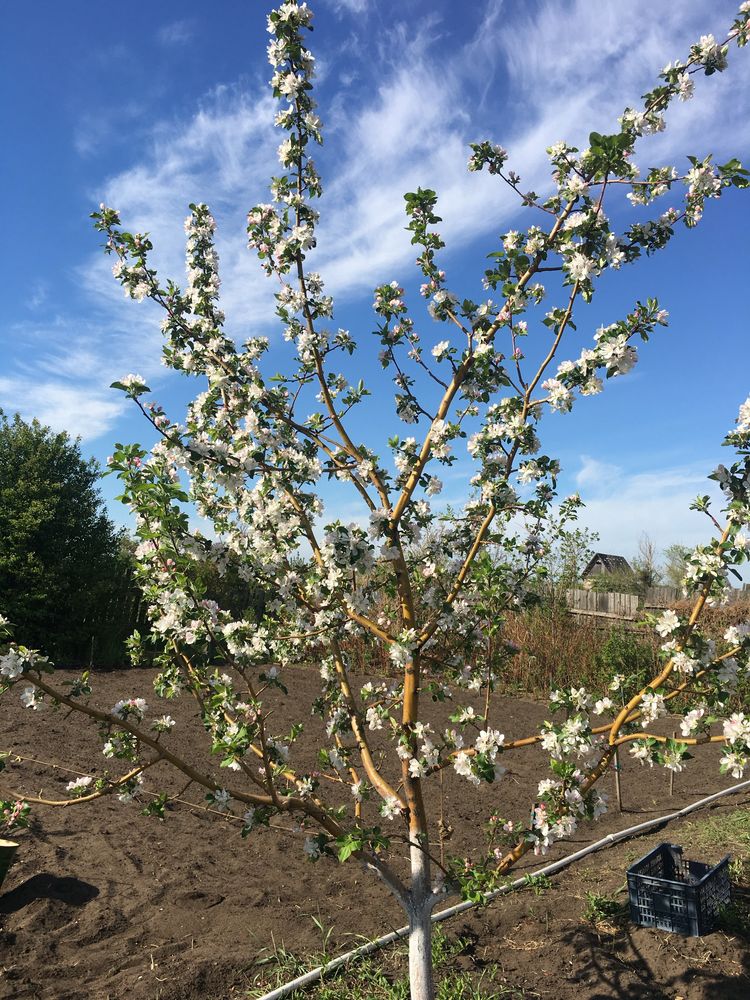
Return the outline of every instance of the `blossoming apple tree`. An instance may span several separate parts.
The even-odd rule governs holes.
[[[441,333],[425,342],[398,280],[379,283],[373,295],[379,363],[396,384],[393,435],[381,455],[355,437],[350,416],[370,395],[365,382],[346,377],[347,357],[364,351],[348,330],[331,328],[335,308],[320,275],[307,267],[315,247],[321,181],[310,153],[322,134],[311,93],[314,61],[303,40],[313,12],[292,0],[268,17],[282,172],[271,181],[272,202],[250,209],[248,245],[276,286],[277,313],[295,357],[286,373],[268,377],[268,341],[254,336],[239,347],[224,331],[214,221],[206,204],[191,204],[187,222],[187,285],[161,281],[150,262],[151,240],[122,229],[117,211],[104,206],[93,216],[126,294],[162,306],[165,365],[204,383],[179,423],[153,401],[143,378],[131,374],[117,383],[159,434],[154,448],[118,444],[111,460],[137,524],[140,582],[150,607],[152,636],[131,640],[136,659],[145,640],[159,648],[157,697],[193,696],[207,733],[207,769],[198,769],[169,747],[173,719],[128,694],[109,710],[94,707],[88,674],[62,691],[43,657],[7,639],[0,669],[3,692],[19,686],[23,705],[37,712],[50,702],[97,726],[115,773],[71,781],[66,805],[114,794],[124,801],[146,796],[144,775],[164,761],[202,788],[213,809],[237,816],[244,836],[283,813],[296,818],[309,858],[354,858],[379,876],[409,916],[411,997],[431,998],[430,915],[436,903],[454,890],[473,897],[496,884],[527,851],[541,853],[606,808],[596,785],[624,743],[640,761],[680,770],[695,744],[722,743],[721,770],[740,778],[750,754],[750,718],[724,709],[750,657],[750,629],[734,626],[716,643],[698,628],[701,609],[724,597],[730,570],[747,559],[750,512],[750,399],[725,442],[737,452],[735,463],[714,472],[727,501],[717,516],[705,497],[696,501],[716,528],[716,538],[691,553],[686,584],[696,601],[689,617],[666,611],[654,625],[663,641],[659,673],[641,690],[619,676],[599,699],[581,687],[551,694],[552,721],[526,739],[507,742],[492,713],[492,693],[505,659],[487,644],[487,633],[501,631],[502,613],[523,604],[548,542],[546,522],[574,517],[579,500],[557,498],[558,461],[541,451],[540,424],[549,411],[564,414],[634,367],[640,342],[667,323],[667,314],[652,297],[600,330],[577,357],[564,359],[577,305],[591,300],[601,276],[668,247],[677,225],[697,226],[707,201],[749,181],[739,163],[692,157],[686,174],[666,164],[641,175],[632,158],[637,140],[663,130],[670,103],[691,98],[695,78],[725,70],[730,46],[748,41],[750,3],[744,2],[723,43],[703,36],[683,60],[668,64],[640,108],[627,108],[612,134],[593,133],[584,151],[560,141],[548,150],[553,179],[546,197],[523,189],[504,149],[488,140],[471,145],[469,171],[486,170],[512,189],[534,219],[525,231],[507,231],[490,255],[481,303],[457,295],[441,265],[436,194],[423,188],[406,195],[406,213],[428,311]],[[505,820],[493,802],[487,851],[471,861],[439,858],[430,791],[447,768],[478,790],[501,781],[504,754],[539,743],[549,756],[550,775],[541,779],[528,822]],[[319,662],[321,689],[313,708],[323,719],[315,769],[295,760],[302,723],[281,734],[267,705],[294,681],[291,665]],[[272,596],[260,625],[206,600],[194,569],[205,561],[224,569],[231,561]],[[465,446],[476,470],[460,511],[439,507],[440,467],[452,465]],[[357,685],[346,653],[354,638],[386,650],[392,677]],[[320,490],[326,480],[358,498],[364,515],[354,523],[327,520]],[[615,232],[604,207],[624,192],[641,214],[666,198],[670,205]],[[681,715],[679,738],[661,737],[648,728],[671,708]],[[430,698],[446,706],[443,728],[425,723],[421,706]],[[190,510],[213,525],[210,538],[191,528]],[[151,795],[144,811],[163,814],[164,796]]]

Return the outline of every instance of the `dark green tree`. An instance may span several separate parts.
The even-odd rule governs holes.
[[[0,409],[0,610],[14,625],[18,641],[51,656],[58,663],[87,663],[92,649],[109,641],[105,631],[111,623],[113,587],[123,570],[120,534],[106,515],[97,484],[100,472],[95,460],[82,457],[79,442],[64,432],[57,433],[35,420],[28,424],[17,415],[11,420]]]

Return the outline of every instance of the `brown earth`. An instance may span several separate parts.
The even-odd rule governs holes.
[[[323,860],[312,866],[302,855],[302,834],[288,822],[241,840],[237,822],[201,811],[202,792],[192,787],[179,797],[197,805],[173,804],[165,821],[140,816],[138,806],[110,799],[58,809],[37,807],[32,828],[19,834],[20,852],[0,891],[0,997],[4,1000],[106,1000],[215,1000],[241,997],[256,982],[275,946],[300,955],[321,950],[321,932],[312,919],[333,930],[328,951],[345,950],[404,923],[402,912],[378,882],[355,864]],[[627,865],[664,839],[684,844],[687,856],[696,857],[682,823],[594,856],[555,877],[554,886],[539,895],[527,890],[442,925],[451,933],[466,935],[471,947],[457,961],[475,970],[496,962],[496,989],[515,987],[518,996],[584,1000],[663,998],[691,1000],[747,1000],[750,995],[750,952],[747,941],[718,932],[693,940],[623,924],[593,926],[582,918],[587,890],[608,894],[623,885]],[[100,774],[105,765],[96,731],[79,717],[24,711],[13,693],[0,702],[0,749],[16,755],[0,778],[0,793],[66,799],[65,784],[76,775],[38,762],[60,762],[75,771],[86,771],[92,758]],[[676,809],[732,783],[718,775],[716,748],[700,748],[687,770],[676,776],[674,797],[669,798],[667,774],[623,760],[624,815],[614,809],[543,859],[528,857],[515,869],[520,875],[609,833]],[[449,853],[462,856],[481,844],[483,824],[492,810],[517,821],[527,815],[543,758],[533,747],[504,755],[508,771],[500,783],[476,793],[464,780],[447,773],[444,786],[445,819],[456,829]],[[145,696],[154,715],[167,711],[178,721],[168,745],[197,764],[204,735],[188,696],[165,705],[153,696],[147,671],[119,671],[95,677],[92,703],[108,709],[120,697]],[[498,701],[492,721],[510,740],[534,732],[546,715],[545,706],[523,698]],[[284,732],[287,719],[306,718],[319,684],[315,673],[299,670],[276,710],[277,732]],[[185,782],[154,768],[144,787],[179,795]],[[312,748],[321,723],[313,718],[294,758],[312,767]],[[750,801],[747,795],[725,798],[711,813],[720,816]],[[231,785],[237,776],[216,770],[218,786]],[[444,709],[429,705],[424,715],[442,722]],[[614,800],[612,774],[602,779],[601,788]],[[719,846],[699,859],[714,862],[724,853]]]

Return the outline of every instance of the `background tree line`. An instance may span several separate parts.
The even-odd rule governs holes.
[[[117,528],[109,518],[97,484],[102,472],[96,460],[83,458],[79,442],[64,432],[55,432],[35,420],[28,424],[17,415],[11,419],[0,409],[0,612],[14,624],[19,642],[42,651],[59,665],[111,668],[127,665],[126,640],[135,630],[146,635],[149,629],[135,575],[134,544],[123,528]],[[581,575],[593,554],[599,535],[584,527],[562,530],[559,525],[556,539],[544,561],[543,597],[564,605],[566,589],[580,585]],[[661,583],[679,586],[688,549],[676,543],[664,550],[661,565],[653,542],[643,534],[636,557],[631,560],[632,572],[590,578],[593,588],[642,594],[648,587]],[[232,561],[222,577],[212,563],[196,566],[195,586],[202,596],[215,600],[237,616],[260,619],[266,602],[261,586],[242,579]]]
[[[0,409],[0,613],[13,623],[17,641],[50,657],[57,665],[108,668],[127,666],[126,640],[135,630],[148,633],[148,623],[134,571],[134,544],[123,528],[117,528],[109,518],[97,484],[102,472],[96,460],[83,458],[79,442],[64,432],[55,432],[35,420],[28,424],[17,414],[11,419]],[[200,567],[195,583],[204,596],[232,609],[235,615],[261,616],[265,598],[257,585],[243,581],[231,563],[222,578],[213,566]]]

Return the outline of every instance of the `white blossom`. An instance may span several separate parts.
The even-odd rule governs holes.
[[[723,724],[723,734],[725,739],[731,743],[744,743],[749,750],[750,748],[750,719],[746,717],[744,713],[733,713]]]
[[[15,680],[23,673],[25,662],[23,657],[16,650],[11,648],[4,656],[0,657],[0,675],[10,680]]]
[[[401,805],[399,801],[396,797],[390,796],[384,800],[380,807],[380,813],[386,820],[393,820],[401,813]]]
[[[474,785],[479,786],[481,782],[479,777],[473,773],[470,756],[465,752],[461,750],[454,758],[453,766],[456,773],[466,778]]]
[[[30,708],[36,711],[44,708],[43,693],[39,691],[35,686],[29,685],[23,689],[20,698],[22,704],[24,708]]]
[[[689,711],[681,721],[680,726],[681,734],[685,737],[690,737],[699,727],[700,721],[705,715],[705,708],[701,707]]]
[[[639,760],[641,764],[648,763],[650,767],[653,767],[653,761],[650,749],[647,744],[640,742],[633,742],[630,748],[629,752],[635,759]]]
[[[736,751],[731,751],[727,753],[722,756],[721,770],[724,773],[730,773],[736,779],[742,779],[744,775],[744,771],[748,764],[748,758],[746,754]]]
[[[587,281],[595,271],[595,262],[578,251],[569,257],[566,262],[567,270],[571,278],[575,281]]]
[[[477,753],[488,755],[493,761],[497,753],[502,746],[505,738],[503,734],[497,730],[489,729],[481,731],[476,741],[475,746]]]
[[[222,811],[228,811],[231,801],[230,793],[225,789],[217,789],[213,794],[213,801],[217,810]]]
[[[121,803],[129,803],[135,800],[139,796],[143,780],[143,775],[139,772],[135,777],[129,780],[126,784],[122,786],[123,790],[116,796]]]
[[[412,778],[418,779],[424,777],[426,773],[426,768],[423,762],[416,758],[410,758],[408,769]]]
[[[663,695],[649,690],[642,698],[640,708],[642,715],[642,720],[646,725],[667,714]]]
[[[161,732],[166,732],[171,730],[176,724],[174,719],[168,715],[163,715],[154,720],[151,728]]]
[[[89,776],[83,776],[69,782],[66,786],[66,790],[76,795],[81,795],[86,793],[93,781],[93,778]]]
[[[112,714],[121,719],[125,720],[131,717],[137,721],[143,720],[147,707],[147,702],[141,698],[122,699],[116,703],[112,710]]]
[[[677,614],[672,610],[666,610],[661,616],[655,626],[656,631],[660,636],[665,637],[678,629],[681,623]]]

